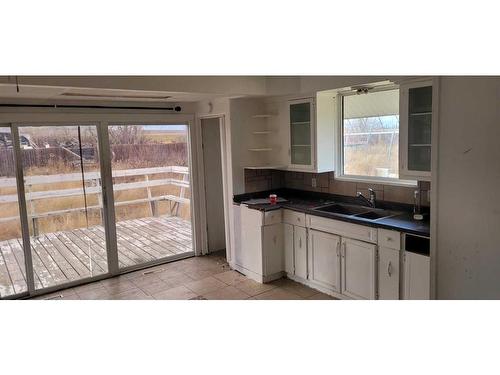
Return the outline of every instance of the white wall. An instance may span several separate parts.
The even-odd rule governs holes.
[[[441,78],[438,162],[437,219],[437,299],[500,299],[500,85],[500,77],[445,77]]]

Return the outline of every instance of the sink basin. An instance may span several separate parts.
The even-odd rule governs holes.
[[[367,212],[355,215],[353,216],[370,220],[374,220],[381,219],[381,218],[389,216],[390,214],[385,215],[372,211],[368,211],[370,212]]]
[[[393,216],[397,214],[398,213],[390,211],[379,209],[381,210],[374,210],[354,215],[353,216],[370,220],[376,220]]]
[[[355,217],[373,221],[393,216],[398,213],[382,209],[375,209],[368,207],[351,205],[341,204],[330,204],[328,205],[322,206],[314,208],[314,210],[329,213],[335,214]]]
[[[332,204],[328,205],[315,208],[314,210],[331,213],[345,215],[350,216],[358,214],[365,213],[369,210],[369,208],[357,206],[347,205],[335,204]]]

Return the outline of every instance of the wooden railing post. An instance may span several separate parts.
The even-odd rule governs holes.
[[[153,201],[152,198],[151,188],[150,187],[148,183],[147,185],[147,187],[146,185],[148,200],[149,198],[151,216],[156,217],[157,215],[157,210],[156,201]],[[149,175],[147,174],[145,174],[145,180],[147,183],[149,182]]]
[[[34,204],[32,199],[30,199],[29,202],[30,208],[30,212],[32,223],[32,230],[33,236],[37,237],[39,234],[38,222],[38,218],[36,217],[36,213],[35,204]],[[31,195],[32,188],[32,184],[28,184],[27,186],[28,194]]]
[[[99,189],[98,193],[97,191],[98,204],[100,213],[101,223],[105,222],[104,221],[103,203],[102,196],[102,189]],[[95,182],[95,186],[99,188],[102,186],[101,179],[100,177],[94,180]]]

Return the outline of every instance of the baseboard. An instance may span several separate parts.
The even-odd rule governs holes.
[[[347,300],[352,300],[352,298],[346,296],[332,290],[316,284],[311,282],[310,281],[294,275],[288,274],[286,274],[286,277],[294,281],[318,291],[338,299]]]

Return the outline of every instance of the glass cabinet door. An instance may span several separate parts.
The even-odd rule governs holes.
[[[408,108],[408,169],[412,171],[430,171],[431,167],[431,135],[432,113],[432,86],[410,88],[408,92],[409,107]]]
[[[311,127],[311,102],[300,102],[302,103],[290,104],[290,147],[291,165],[312,165]]]

